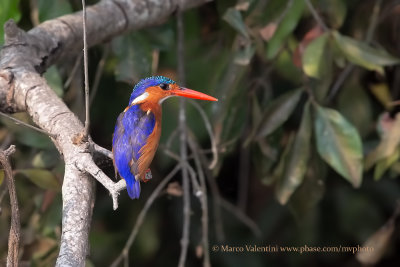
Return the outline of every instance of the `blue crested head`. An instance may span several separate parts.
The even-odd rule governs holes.
[[[163,76],[152,76],[141,80],[136,84],[131,95],[129,102],[130,103],[137,97],[144,93],[145,89],[152,86],[156,86],[163,83],[170,84],[175,84],[176,82],[171,79],[168,78]]]

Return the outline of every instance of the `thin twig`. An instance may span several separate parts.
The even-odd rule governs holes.
[[[249,173],[250,161],[251,156],[250,155],[250,148],[251,147],[247,146],[241,149],[239,157],[240,162],[239,163],[238,184],[238,198],[237,205],[239,209],[243,212],[246,212],[247,202],[248,198],[249,176],[248,178]],[[248,135],[244,135],[245,138]],[[245,141],[244,137],[243,143]]]
[[[286,5],[284,10],[283,11],[279,16],[277,20],[276,20],[273,22],[277,25],[281,25],[280,24],[286,16],[286,15],[292,6],[294,2],[294,0],[289,0]]]
[[[183,199],[183,226],[181,242],[181,250],[179,260],[178,267],[184,267],[186,262],[187,254],[189,243],[190,215],[191,204],[190,201],[190,189],[188,173],[188,168],[182,168],[182,177]],[[178,72],[178,76],[181,84],[185,86],[185,77],[184,54],[184,33],[183,16],[182,12],[178,6],[177,19],[177,52]],[[185,101],[182,97],[180,100],[179,119],[180,141],[180,160],[182,167],[187,161],[187,148],[186,144],[187,142],[185,105]]]
[[[205,267],[211,267],[210,261],[209,250],[208,231],[209,233],[208,224],[209,219],[208,216],[208,200],[206,182],[205,176],[203,171],[202,166],[200,159],[200,155],[198,153],[199,147],[196,141],[195,141],[193,133],[188,134],[188,143],[191,150],[194,156],[194,160],[199,177],[201,188],[202,194],[199,196],[201,205],[202,212],[202,216],[201,220],[202,224],[202,242],[204,254],[204,258],[203,265]]]
[[[221,211],[221,198],[217,184],[210,170],[209,169],[205,169],[205,175],[207,179],[209,185],[210,185],[213,203],[213,212],[215,223],[214,222],[216,238],[218,242],[221,242],[225,240],[225,236],[224,232],[222,216]],[[206,159],[203,154],[199,154],[201,162],[205,168],[207,165]]]
[[[158,49],[154,49],[152,52],[152,58],[151,71],[152,75],[155,75],[157,71],[159,63],[159,59],[160,51]]]
[[[183,166],[182,164],[183,167],[188,169],[190,175],[193,188],[193,192],[195,196],[198,196],[203,193],[202,192],[199,183],[196,178],[196,173],[192,167],[188,162],[182,162]],[[164,146],[160,146],[160,149],[168,156],[175,160],[179,163],[181,161],[179,156],[175,153],[166,147]]]
[[[220,202],[221,206],[234,215],[244,224],[252,231],[255,236],[260,237],[262,233],[260,229],[256,223],[244,213],[234,205],[222,198],[221,197]]]
[[[102,154],[107,157],[111,159],[113,159],[113,155],[112,152],[107,149],[100,146],[92,141],[90,143],[91,146],[90,147],[92,152],[96,152]]]
[[[355,69],[355,65],[353,63],[349,63],[342,71],[332,87],[332,88],[326,99],[326,102],[329,103],[332,101],[339,91],[341,87],[348,77],[353,71]],[[365,41],[368,45],[371,42],[376,28],[380,12],[381,2],[381,0],[379,0],[375,2],[372,13],[370,23],[368,26],[367,32],[365,37]]]
[[[89,113],[90,107],[89,87],[88,68],[88,62],[87,47],[87,43],[86,22],[86,11],[85,0],[82,0],[82,5],[83,11],[82,9],[83,21],[83,44],[84,68],[85,98],[85,126],[84,131],[83,140],[87,140],[89,134],[90,118],[90,111]]]
[[[314,18],[320,26],[325,32],[329,30],[329,29],[325,23],[323,21],[319,15],[314,8],[310,0],[305,0],[306,4],[307,4],[308,8],[313,16]]]
[[[374,5],[371,17],[370,23],[368,27],[367,32],[365,39],[366,43],[370,43],[372,40],[377,25],[380,12],[381,8],[381,4],[382,0],[377,0]]]
[[[250,123],[252,115],[249,111],[250,110],[252,101],[251,100],[251,94],[248,94],[247,101],[248,102],[247,106],[248,108],[243,109],[243,112],[247,118],[244,125],[245,131],[244,135],[242,137],[242,148],[239,153],[239,162],[238,185],[238,195],[237,205],[241,211],[245,213],[247,205],[248,197],[249,178],[250,158],[251,158],[250,153],[250,146],[243,146],[246,141],[248,135],[249,136],[251,132],[250,127]]]
[[[104,47],[102,57],[99,62],[97,66],[96,72],[92,88],[92,92],[90,96],[90,102],[89,100],[90,107],[97,93],[99,87],[101,76],[102,76],[106,60],[107,60],[110,50],[110,44],[108,43],[104,45]]]
[[[35,27],[40,24],[39,16],[38,1],[39,0],[30,0],[30,10],[31,10],[30,14],[30,18],[32,23]]]
[[[178,129],[174,129],[172,133],[170,134],[166,143],[166,147],[169,148],[171,147],[172,143],[174,140],[178,132]]]
[[[1,112],[0,111],[0,115],[13,121],[17,124],[20,125],[22,125],[36,131],[44,134],[53,138],[56,138],[56,136],[45,131],[39,128],[24,122],[5,113]]]
[[[213,158],[208,167],[209,169],[213,169],[216,165],[218,161],[218,156],[217,143],[213,133],[211,123],[202,107],[196,102],[191,100],[188,102],[191,103],[198,111],[203,119],[204,124],[207,130],[211,143],[211,149],[213,157]]]
[[[64,84],[64,89],[69,87],[72,81],[75,77],[75,75],[77,72],[81,63],[81,61],[83,54],[81,53],[76,57],[74,65],[67,79]]]
[[[147,200],[143,208],[140,212],[138,216],[134,226],[124,247],[121,253],[113,262],[110,266],[112,267],[116,267],[120,264],[122,260],[127,258],[131,247],[146,216],[151,206],[155,200],[159,195],[161,191],[180,169],[182,165],[178,164],[158,185]]]
[[[336,95],[345,81],[355,68],[355,65],[351,63],[349,63],[343,70],[338,77],[335,82],[330,92],[327,97],[327,102],[330,103]]]
[[[16,191],[13,174],[10,163],[8,158],[11,154],[15,152],[15,146],[11,145],[7,150],[0,152],[0,162],[4,169],[5,179],[7,183],[10,198],[11,212],[11,224],[9,237],[8,244],[7,267],[19,267],[19,257],[20,235],[20,217],[18,204],[18,200],[16,195]]]

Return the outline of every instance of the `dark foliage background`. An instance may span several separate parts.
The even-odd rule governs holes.
[[[399,172],[400,118],[398,114],[400,91],[400,43],[399,24],[400,2],[393,0],[321,0],[309,1],[315,9],[314,15],[306,0],[247,0],[237,1],[219,0],[184,13],[186,86],[220,98],[216,103],[199,103],[210,119],[219,156],[216,166],[206,172],[216,183],[222,197],[236,207],[232,212],[214,203],[216,197],[209,188],[210,228],[210,249],[214,245],[243,246],[247,245],[313,247],[374,247],[374,252],[358,255],[358,261],[353,253],[320,253],[210,252],[212,266],[363,266],[360,262],[380,266],[400,266],[400,240],[396,208],[400,197]],[[111,150],[111,137],[117,116],[126,106],[133,86],[139,79],[154,74],[176,78],[176,18],[172,19],[157,26],[115,38],[108,43],[91,49],[89,69],[93,93],[91,136],[99,144]],[[61,219],[61,188],[64,164],[56,149],[47,137],[2,118],[0,132],[2,148],[12,143],[17,145],[17,152],[13,157],[23,234],[23,261],[34,266],[52,266],[57,258]],[[159,182],[177,163],[164,152],[166,147],[177,152],[179,139],[174,133],[178,125],[178,100],[170,99],[163,104],[163,131],[160,148],[152,164],[153,180],[143,185],[141,198],[132,202],[123,191],[118,211],[113,211],[109,194],[98,185],[90,239],[91,252],[87,266],[108,266],[120,253],[135,222],[148,197]],[[177,190],[165,190],[151,208],[130,251],[130,262],[138,266],[175,266],[179,257],[182,220],[181,178],[178,174],[173,180],[178,184]],[[40,22],[79,10],[81,0],[22,0],[18,1],[0,0],[0,23],[12,17],[26,30]],[[47,70],[45,76],[51,86],[78,116],[84,117],[82,60],[80,55]],[[201,266],[201,210],[199,200],[193,195],[189,253],[187,266]],[[203,148],[202,154],[210,160],[210,139],[199,113],[192,105],[187,104],[188,125]],[[0,258],[6,258],[10,211],[7,198],[1,193],[0,241]],[[256,236],[238,217],[247,214],[260,229],[262,235]],[[94,82],[98,65],[105,63],[97,90]],[[104,162],[102,167],[111,178],[114,172],[111,162]],[[30,122],[27,114],[14,114],[18,119]],[[222,222],[215,217],[215,208],[222,211]],[[222,233],[216,226],[222,223],[224,239],[219,239]],[[0,173],[1,192],[6,190]]]

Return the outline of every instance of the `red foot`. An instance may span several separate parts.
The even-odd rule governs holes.
[[[146,183],[147,182],[151,180],[152,178],[152,174],[150,169],[147,169],[144,175],[145,176],[141,178],[142,182]]]

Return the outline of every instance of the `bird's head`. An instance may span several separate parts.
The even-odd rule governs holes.
[[[211,96],[189,89],[182,87],[178,85],[172,80],[163,76],[153,76],[141,80],[134,88],[130,98],[129,104],[130,106],[138,104],[146,103],[150,103],[159,104],[164,100],[169,97],[174,96],[180,96],[197,99],[213,101],[217,101],[217,99]]]

